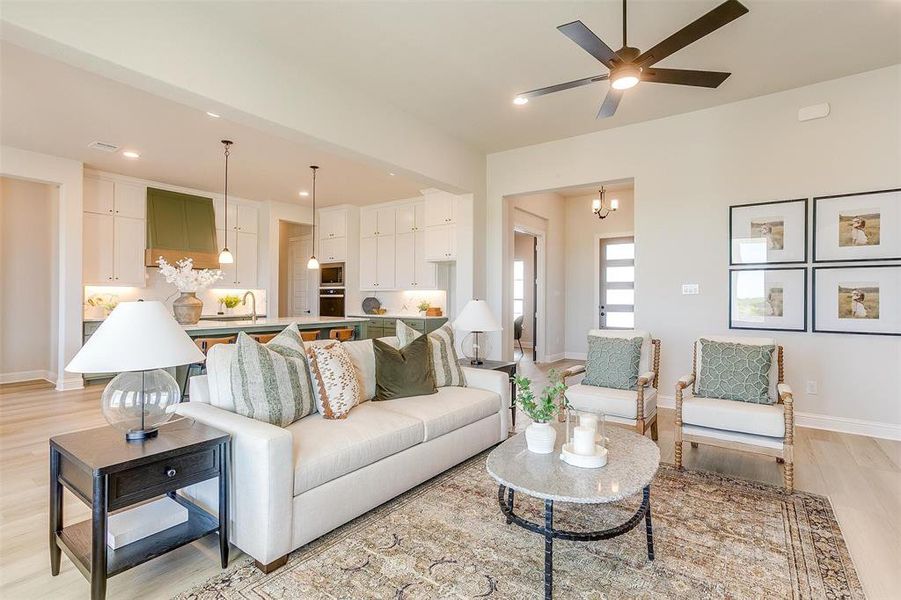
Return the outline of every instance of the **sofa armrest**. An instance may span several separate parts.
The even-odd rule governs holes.
[[[189,386],[189,398],[191,402],[195,402],[207,404],[211,404],[211,398],[208,379],[208,375],[204,374],[191,377],[188,382]]]
[[[202,403],[186,402],[175,407],[178,414],[231,434],[229,539],[239,548],[263,564],[268,564],[291,551],[293,488],[293,461],[291,433],[285,429]],[[193,486],[187,492],[216,515],[218,504],[218,493],[216,480]]]
[[[511,384],[509,376],[504,372],[486,369],[481,369],[463,366],[462,370],[468,387],[480,389],[493,392],[499,395],[500,399],[499,412],[501,422],[499,436],[499,442],[507,439],[509,431],[512,401],[511,394]]]
[[[637,383],[637,387],[644,387],[650,385],[653,380],[654,380],[655,374],[653,371],[647,371],[639,376]]]

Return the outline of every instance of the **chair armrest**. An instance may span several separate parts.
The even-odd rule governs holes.
[[[501,422],[500,424],[499,441],[506,440],[508,436],[512,402],[511,393],[511,382],[508,374],[501,371],[468,367],[462,367],[467,386],[496,393],[500,398],[499,413]]]
[[[782,383],[777,385],[777,390],[780,402],[787,403],[791,403],[793,400],[793,393],[789,385]]]
[[[648,371],[639,376],[637,383],[637,387],[643,387],[647,386],[654,380],[655,374],[653,371]]]
[[[680,377],[676,384],[676,389],[679,390],[684,389],[692,385],[695,379],[694,375],[685,375],[687,376]]]
[[[177,405],[176,413],[231,434],[229,539],[239,548],[263,564],[267,564],[291,551],[293,488],[293,468],[292,435],[288,430],[202,403],[188,402]],[[215,515],[218,511],[218,482],[213,480],[188,488],[187,495],[196,497],[200,504]]]
[[[574,365],[562,371],[561,374],[562,380],[565,382],[566,379],[586,372],[586,365]]]

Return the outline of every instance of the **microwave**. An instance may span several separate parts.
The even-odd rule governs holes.
[[[333,263],[329,264],[322,264],[320,268],[320,287],[344,287],[345,283],[345,268],[344,263]]]

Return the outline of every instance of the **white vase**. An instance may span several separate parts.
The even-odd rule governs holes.
[[[556,436],[556,430],[548,423],[533,422],[526,428],[525,433],[528,450],[535,453],[544,454],[552,453],[554,451]]]

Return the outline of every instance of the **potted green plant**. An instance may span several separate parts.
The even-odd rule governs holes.
[[[423,300],[418,303],[417,308],[421,315],[425,315],[431,306],[430,302],[426,300]]]
[[[516,376],[515,380],[517,392],[516,403],[533,422],[526,428],[525,433],[528,449],[533,452],[544,454],[553,452],[556,439],[556,430],[549,424],[565,402],[564,394],[566,387],[561,374],[558,370],[553,369],[548,372],[548,384],[537,398],[532,390],[532,382],[528,377]]]

